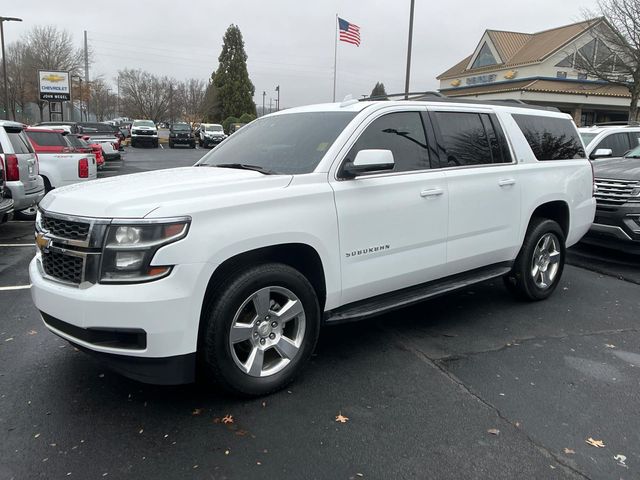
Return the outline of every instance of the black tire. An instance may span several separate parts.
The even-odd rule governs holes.
[[[315,347],[320,327],[320,310],[315,290],[306,278],[298,271],[284,264],[271,263],[240,270],[234,275],[225,278],[223,282],[210,290],[217,293],[208,299],[203,310],[200,347],[199,351],[204,380],[208,383],[212,382],[230,392],[244,396],[261,396],[280,390],[293,381],[300,373],[309,359]],[[295,356],[279,372],[263,377],[249,375],[236,364],[229,341],[231,329],[236,313],[244,303],[250,299],[252,295],[265,287],[282,287],[293,293],[301,303],[304,310],[304,331],[299,348]],[[246,342],[252,342],[250,337]]]
[[[194,141],[191,145],[190,143],[190,148],[193,149],[197,148],[196,147],[196,145]]]
[[[21,211],[15,212],[14,217],[15,219],[19,220],[30,221],[34,221],[36,217],[37,211],[37,206],[34,206],[27,209]]]
[[[136,142],[133,140],[131,140],[130,145],[132,148],[136,148]]]
[[[159,141],[156,141],[153,146],[153,148],[159,148]]]
[[[171,142],[169,142],[169,148],[172,149],[174,148],[174,144]]]
[[[52,190],[52,187],[50,182],[48,178],[43,176],[43,180],[45,189],[45,194]]]
[[[562,276],[566,256],[565,235],[558,223],[552,220],[543,218],[533,218],[530,223],[523,244],[511,270],[504,278],[506,288],[519,299],[527,301],[537,301],[546,299],[554,292],[558,285]],[[557,268],[553,277],[548,283],[544,282],[544,277],[534,276],[534,269],[536,262],[534,255],[537,249],[544,238],[552,238],[557,244],[553,249],[559,254]],[[548,270],[551,264],[544,268]],[[540,283],[547,286],[539,286]]]

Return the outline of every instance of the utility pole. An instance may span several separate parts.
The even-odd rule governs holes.
[[[116,101],[117,105],[116,104],[117,112],[117,116],[119,117],[121,116],[120,109],[120,73],[118,73],[117,82],[117,97]]]
[[[280,85],[276,86],[275,90],[277,93],[276,111],[279,111],[280,107]]]
[[[8,121],[10,119],[9,114],[9,103],[8,86],[8,82],[6,62],[5,46],[4,37],[4,30],[3,26],[4,22],[15,21],[21,22],[22,19],[14,17],[0,17],[0,40],[2,52],[2,59],[4,78],[4,96],[5,116]],[[15,114],[12,108],[12,115],[15,121]]]
[[[89,121],[89,105],[90,95],[89,70],[89,64],[88,47],[88,43],[87,32],[85,29],[84,34],[84,60],[85,64],[84,68],[85,72],[85,80],[87,87],[88,94],[86,101],[86,109],[87,121]]]
[[[273,100],[271,96],[270,98],[269,109],[269,113],[272,113],[272,100]]]
[[[408,99],[410,80],[411,61],[412,47],[413,26],[414,16],[414,10],[415,0],[411,0],[410,9],[409,30],[408,41],[407,60],[406,67],[405,94],[405,100]]]
[[[266,91],[263,91],[262,97],[263,95],[262,110],[262,116],[266,115],[265,114],[265,105]]]
[[[173,86],[174,85],[170,84],[169,89],[169,117],[170,124],[174,123],[173,120]]]

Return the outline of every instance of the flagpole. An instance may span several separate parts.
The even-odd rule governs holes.
[[[335,43],[334,54],[334,68],[333,89],[333,102],[337,101],[336,100],[336,87],[337,65],[337,59],[338,37],[338,15],[336,12],[335,21],[335,30],[334,39]]]

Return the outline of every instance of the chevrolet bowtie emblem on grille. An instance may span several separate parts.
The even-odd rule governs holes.
[[[51,244],[51,240],[45,236],[41,233],[37,233],[36,236],[36,244],[39,249],[44,252],[46,252]]]

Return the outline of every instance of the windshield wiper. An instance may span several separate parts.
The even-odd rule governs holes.
[[[226,163],[222,164],[216,164],[210,165],[214,167],[225,168],[230,168],[247,170],[256,171],[263,174],[268,175],[272,175],[276,173],[271,170],[255,165],[246,164],[242,163]]]

